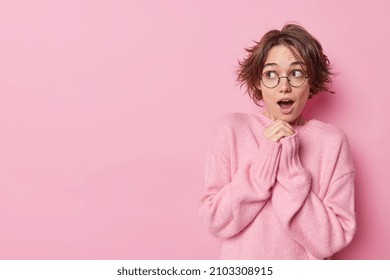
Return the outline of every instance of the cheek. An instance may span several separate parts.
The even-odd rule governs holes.
[[[300,103],[304,103],[302,104],[306,103],[309,97],[310,93],[310,87],[305,88],[302,92],[299,93],[299,97]]]
[[[268,90],[262,90],[263,100],[266,105],[269,106],[276,102],[276,98],[275,97],[276,95]]]
[[[303,96],[299,99],[298,104],[299,110],[303,110],[303,109],[307,103],[308,99],[308,95],[304,95],[306,96]]]

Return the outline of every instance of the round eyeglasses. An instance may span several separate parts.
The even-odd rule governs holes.
[[[268,88],[273,88],[277,86],[280,82],[281,77],[282,78],[286,78],[289,84],[293,87],[299,87],[303,85],[308,77],[303,71],[299,70],[293,70],[287,75],[289,76],[278,76],[278,74],[274,71],[268,71],[263,73],[261,80],[264,86]]]

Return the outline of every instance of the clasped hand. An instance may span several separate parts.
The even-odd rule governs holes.
[[[264,130],[264,136],[270,140],[276,143],[281,139],[285,137],[291,136],[295,134],[295,131],[292,126],[288,123],[281,120],[277,120],[274,122]]]

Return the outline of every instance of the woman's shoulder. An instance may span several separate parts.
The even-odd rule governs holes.
[[[227,114],[219,118],[216,122],[214,133],[214,139],[210,148],[210,151],[214,154],[224,155],[225,159],[229,157],[228,152],[226,152],[230,150],[230,143],[234,142],[238,139],[245,138],[249,133],[248,129],[251,125],[252,120],[250,115],[245,113],[240,113],[236,112]]]
[[[337,141],[345,142],[343,141],[348,141],[347,136],[343,130],[338,126],[333,124],[321,121],[316,119],[312,119],[305,125],[301,128],[301,131],[311,135],[322,139],[322,141],[331,141],[333,142]]]
[[[313,120],[306,124],[309,124],[308,128],[312,128],[305,131],[304,137],[309,141],[305,142],[310,144],[313,149],[320,148],[325,154],[327,159],[331,159],[332,155],[337,157],[339,162],[345,164],[348,168],[344,168],[340,171],[351,172],[353,171],[353,164],[350,147],[350,143],[349,139],[343,129],[336,125],[316,120]]]

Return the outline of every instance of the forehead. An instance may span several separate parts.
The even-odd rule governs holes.
[[[288,65],[289,65],[293,62],[302,61],[302,59],[298,57],[296,57],[292,51],[291,52],[290,48],[284,45],[279,45],[272,47],[268,53],[266,60],[265,59],[265,64],[270,63],[274,63],[281,66]],[[294,48],[294,52],[298,53]]]

